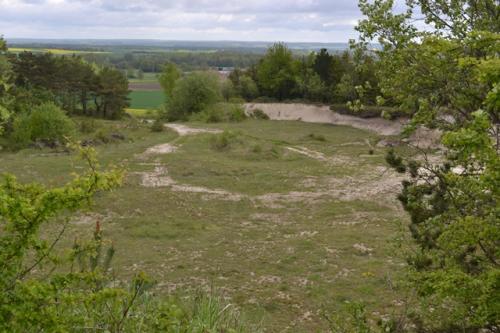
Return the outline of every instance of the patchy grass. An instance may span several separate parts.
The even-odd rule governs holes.
[[[385,149],[373,148],[377,135],[349,127],[291,122],[248,120],[241,123],[200,124],[192,123],[185,125],[231,131],[238,134],[226,150],[214,150],[211,143],[215,134],[205,133],[181,136],[170,130],[159,133],[151,132],[147,125],[134,123],[130,120],[119,122],[99,121],[101,126],[122,133],[126,141],[96,147],[103,165],[123,165],[130,172],[123,187],[97,197],[94,211],[85,213],[74,221],[64,241],[68,245],[77,237],[89,237],[96,219],[100,220],[106,237],[112,239],[117,250],[114,266],[117,277],[124,278],[141,269],[157,279],[159,293],[183,293],[215,287],[254,322],[260,323],[269,332],[315,332],[326,329],[320,311],[338,309],[345,300],[366,300],[369,310],[389,309],[398,296],[388,281],[399,272],[402,264],[391,242],[406,219],[394,199],[395,186],[385,182],[392,177],[384,168]],[[69,174],[82,166],[73,156],[29,149],[16,153],[0,152],[0,172],[11,172],[24,181],[40,181],[53,185],[71,178]],[[160,164],[176,186],[142,187],[141,176],[152,172]],[[163,154],[144,154],[148,148],[169,143],[174,148]],[[311,139],[311,134],[325,139]],[[374,149],[374,155],[368,154],[369,149]]]

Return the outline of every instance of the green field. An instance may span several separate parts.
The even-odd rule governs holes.
[[[132,83],[156,83],[158,82],[157,75],[159,74],[155,73],[143,73],[143,77],[142,79],[136,78],[129,78],[129,82]]]
[[[96,220],[100,220],[106,237],[112,240],[117,250],[114,268],[119,278],[128,278],[139,270],[145,271],[158,281],[157,290],[161,294],[176,293],[182,295],[200,289],[217,288],[254,323],[261,323],[267,332],[317,332],[326,328],[321,311],[333,311],[349,300],[365,300],[369,311],[390,311],[392,304],[401,298],[390,282],[401,270],[402,261],[392,243],[406,219],[394,199],[398,184],[384,164],[385,148],[376,148],[373,155],[367,153],[380,137],[371,133],[348,127],[305,123],[248,120],[237,124],[186,124],[192,127],[207,127],[232,130],[231,145],[218,149],[214,148],[220,135],[210,133],[182,136],[171,130],[154,134],[146,126],[132,120],[117,122],[100,122],[100,131],[121,132],[127,140],[96,147],[103,165],[121,165],[129,171],[124,187],[98,196],[93,212],[84,212],[75,218],[63,244],[71,245],[74,239],[90,237]],[[71,155],[29,149],[14,153],[0,152],[0,172],[15,173],[22,181],[37,181],[57,185],[69,179],[72,172],[79,170],[81,164]],[[168,144],[177,149],[170,153],[146,153],[149,147]],[[46,235],[56,234],[49,228]]]
[[[165,101],[165,96],[163,91],[132,91],[129,95],[130,101],[131,103],[130,108],[135,109],[155,109],[162,105]]]

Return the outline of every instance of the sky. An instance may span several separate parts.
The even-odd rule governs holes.
[[[276,41],[295,42],[345,42],[356,37],[355,26],[361,16],[355,0],[170,0],[0,0],[0,34],[7,38],[123,39],[198,40]]]

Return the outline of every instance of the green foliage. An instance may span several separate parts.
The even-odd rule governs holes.
[[[368,319],[365,305],[358,302],[346,302],[340,311],[331,315],[327,315],[325,316],[329,324],[329,329],[331,333],[373,333],[378,332],[382,333],[395,332],[391,322],[379,322],[376,329],[372,327],[374,326]]]
[[[233,145],[238,143],[241,141],[238,133],[231,131],[226,130],[222,133],[218,134],[212,136],[210,140],[210,144],[213,149],[218,151],[222,151],[229,150]]]
[[[157,118],[157,120],[156,118],[151,126],[151,131],[156,132],[163,132],[165,129],[163,121],[161,119]]]
[[[7,45],[5,41],[1,35],[0,37],[0,135],[3,134],[4,126],[9,121],[12,112],[10,108],[12,102],[12,98],[10,92],[12,87],[9,81],[12,74],[11,66],[7,59],[6,55],[7,49]]]
[[[217,295],[213,292],[209,295],[202,292],[197,295],[194,301],[194,304],[187,332],[230,332],[235,333],[244,332],[248,331],[242,323],[239,312],[234,306],[226,305],[221,296]]]
[[[257,85],[253,79],[248,72],[244,72],[236,68],[229,76],[229,80],[232,82],[235,94],[239,96],[248,101],[250,101],[259,96],[259,91]]]
[[[75,133],[75,125],[71,119],[58,107],[54,104],[43,104],[37,107],[28,115],[24,115],[19,117],[15,120],[12,133],[10,135],[13,147],[20,148],[25,147],[28,143],[35,142],[40,142],[49,146],[56,146],[63,143]]]
[[[421,306],[415,321],[422,331],[436,332],[475,331],[495,327],[500,317],[500,276],[499,261],[500,237],[499,213],[500,159],[498,153],[498,84],[500,65],[498,60],[499,40],[498,6],[488,0],[470,5],[470,1],[427,1],[423,0],[407,2],[405,11],[395,14],[393,1],[370,2],[362,0],[359,7],[367,17],[358,27],[362,39],[361,48],[368,41],[377,37],[383,48],[377,53],[380,60],[377,71],[383,96],[380,100],[390,101],[412,115],[409,133],[420,125],[442,129],[446,155],[443,162],[432,163],[426,158],[404,160],[391,151],[386,161],[400,172],[408,171],[410,178],[403,183],[404,188],[399,198],[411,218],[410,230],[418,249],[408,255],[409,268],[408,279],[420,297]],[[429,25],[429,29],[419,30],[414,24],[414,18],[422,14]]]
[[[256,119],[265,120],[269,120],[270,118],[263,110],[259,109],[253,109],[251,113],[251,117],[255,118]]]
[[[175,64],[169,62],[169,63],[165,64],[162,69],[162,73],[157,77],[167,97],[173,97],[173,92],[175,88],[177,80],[180,79],[182,74]]]
[[[78,126],[79,131],[84,134],[94,133],[98,128],[99,127],[97,122],[95,119],[89,118],[84,118],[79,121]]]
[[[207,72],[195,72],[178,80],[174,89],[172,97],[167,101],[165,118],[169,121],[186,120],[192,115],[200,112],[214,105],[221,100],[221,88],[219,78],[215,73]]]
[[[312,133],[307,136],[308,139],[321,142],[325,142],[327,141],[324,135]]]
[[[96,113],[102,117],[108,119],[119,119],[125,114],[125,108],[129,106],[128,96],[129,92],[128,87],[128,81],[121,71],[107,67],[105,67],[99,72],[98,76],[99,82],[98,99],[96,99]]]
[[[270,47],[264,57],[257,66],[257,72],[258,84],[264,95],[276,97],[281,100],[290,97],[295,87],[295,70],[293,60],[292,53],[284,43],[277,43]]]
[[[233,103],[218,103],[207,108],[203,111],[197,114],[193,114],[191,117],[191,121],[199,121],[208,123],[229,122],[239,122],[244,121],[247,117],[244,109],[242,105]]]
[[[99,69],[85,61],[80,57],[58,57],[48,53],[35,54],[30,52],[23,52],[16,55],[10,53],[9,58],[13,74],[13,80],[16,86],[14,107],[17,112],[28,112],[31,107],[48,102],[56,103],[69,113],[113,119],[119,119],[123,114],[124,109],[128,104],[128,80],[122,71],[107,67]]]

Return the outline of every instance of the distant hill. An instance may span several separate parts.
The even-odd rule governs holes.
[[[152,51],[156,50],[177,51],[181,50],[190,51],[232,51],[255,52],[260,53],[265,51],[274,42],[257,41],[253,42],[241,41],[178,41],[118,39],[29,39],[12,38],[7,41],[11,47],[59,48],[81,50],[95,50],[110,51],[119,49],[122,50],[131,50],[144,49]],[[349,49],[348,43],[316,43],[304,42],[296,43],[287,43],[290,49],[297,51],[316,51],[322,48],[325,48],[333,52],[339,52]]]

